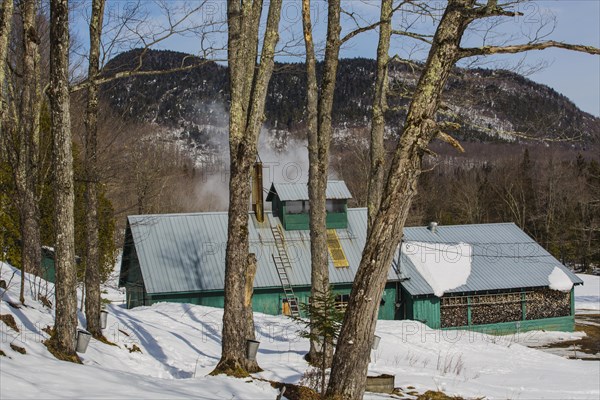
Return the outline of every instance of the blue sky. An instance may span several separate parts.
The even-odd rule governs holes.
[[[545,39],[584,44],[600,47],[600,0],[550,0],[530,2],[519,6],[519,11],[524,13],[524,17],[504,19],[503,24],[494,28],[495,35],[492,41],[516,43],[527,42],[527,36],[536,31],[540,21],[555,19],[554,30],[546,28],[541,31],[548,35]],[[566,96],[582,109],[596,116],[600,116],[600,57],[556,49],[549,49],[544,51],[528,52],[524,61],[525,65],[537,65],[541,62],[548,64],[542,69],[527,76],[531,79],[547,85]],[[281,25],[283,42],[290,38],[301,38],[300,0],[284,0]],[[358,35],[344,47],[341,53],[341,57],[375,57],[377,42],[377,31]],[[364,25],[374,21],[379,13],[377,0],[356,1],[343,0],[342,3],[346,9],[354,12],[357,19]],[[426,48],[416,46],[414,41],[395,38],[390,53],[406,58],[425,59],[427,52]],[[191,34],[186,37],[173,37],[158,47],[198,54],[199,40]],[[323,39],[326,26],[326,1],[313,1],[313,18],[316,42]],[[498,67],[512,68],[523,63],[523,55],[489,57],[479,65],[488,68]],[[222,18],[226,13],[226,2],[222,0],[211,0],[197,18],[207,19],[209,14]],[[423,32],[432,32],[436,25],[429,19],[418,19],[411,29]],[[481,31],[473,30],[465,40],[464,44],[475,45],[481,43]],[[396,25],[414,21],[414,16],[406,11],[395,18]],[[76,28],[84,28],[84,17],[74,16]],[[347,18],[343,25],[343,34],[353,27]],[[87,35],[86,29],[78,29],[83,43]],[[444,2],[429,2],[440,9],[444,7]],[[288,57],[280,59],[302,61],[302,57]],[[151,13],[153,18],[161,19],[156,9]],[[122,6],[125,2],[112,2]],[[169,1],[174,5],[182,2]],[[521,68],[516,71],[524,71],[528,68]]]

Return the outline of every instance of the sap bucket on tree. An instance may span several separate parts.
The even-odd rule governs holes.
[[[374,337],[372,345],[372,350],[377,350],[380,342],[381,338],[380,336],[374,335]]]
[[[259,346],[260,342],[255,340],[248,339],[246,342],[246,358],[251,361],[255,361],[256,360],[256,356]]]
[[[76,352],[81,353],[85,353],[89,344],[89,342],[91,338],[91,333],[81,329],[80,328],[77,332]]]
[[[105,310],[101,310],[100,315],[100,325],[101,329],[106,329],[107,325],[107,320],[108,312]]]

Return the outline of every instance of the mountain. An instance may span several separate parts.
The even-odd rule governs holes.
[[[584,145],[600,142],[600,119],[582,111],[567,98],[550,88],[512,72],[503,70],[456,68],[448,82],[443,98],[443,108],[439,118],[460,122],[462,129],[456,134],[462,141],[491,142],[504,142],[519,141],[526,137],[551,139],[570,138]],[[216,131],[222,132],[227,123],[227,105],[229,100],[227,67],[183,53],[164,50],[150,50],[143,55],[142,70],[166,70],[196,63],[201,65],[190,70],[157,75],[146,75],[116,80],[102,86],[103,99],[118,113],[129,119],[157,124],[199,145],[209,142]],[[359,58],[340,60],[333,112],[333,119],[337,134],[342,134],[345,129],[366,127],[369,123],[376,64],[374,60]],[[304,121],[306,81],[303,64],[277,63],[270,85],[266,105],[266,127],[272,130],[301,133]],[[421,66],[400,61],[392,64],[390,70],[390,85],[395,95],[390,96],[389,104],[399,109],[388,114],[388,132],[390,136],[397,135],[405,115],[410,93],[417,83]],[[117,56],[108,63],[103,71],[108,74],[136,67],[141,51],[133,50]]]

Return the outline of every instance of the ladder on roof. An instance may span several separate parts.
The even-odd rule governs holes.
[[[273,253],[272,257],[288,304],[290,313],[294,317],[299,317],[299,307],[298,300],[293,291],[293,289],[287,273],[287,268],[291,269],[291,263],[289,259],[285,245],[284,235],[280,225],[270,227],[274,238],[278,256]]]

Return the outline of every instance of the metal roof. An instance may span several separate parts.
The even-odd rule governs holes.
[[[128,216],[128,226],[134,242],[147,292],[151,294],[219,290],[224,289],[225,255],[227,239],[227,212],[222,212],[202,213]],[[473,245],[471,273],[465,285],[446,292],[451,293],[549,286],[548,277],[555,267],[562,269],[576,285],[583,282],[514,224],[495,224],[454,226],[438,226],[435,233],[424,227],[408,227],[404,229],[404,240],[409,242],[432,243],[432,246],[449,245],[463,242]],[[353,282],[362,254],[366,238],[367,213],[365,208],[348,209],[348,228],[336,230],[349,263],[349,268],[335,268],[330,260],[329,265],[330,283],[335,284],[348,284]],[[251,212],[249,223],[250,252],[256,253],[258,264],[254,287],[259,288],[282,287],[271,256],[276,250],[270,226],[280,223],[278,218],[267,211],[265,223],[258,223]],[[291,282],[293,286],[310,286],[310,242],[309,231],[284,231],[287,250],[292,265]],[[406,255],[401,255],[399,271],[396,256],[388,274],[388,281],[407,279],[401,283],[411,295],[432,295],[433,290],[412,264]],[[122,266],[122,275],[128,270]]]
[[[492,224],[444,226],[437,226],[434,232],[424,227],[408,227],[404,229],[403,241],[407,243],[416,242],[423,248],[423,256],[435,263],[435,257],[432,248],[446,250],[451,259],[454,255],[452,245],[459,243],[469,243],[472,247],[471,272],[465,284],[444,293],[474,292],[550,286],[548,278],[555,267],[562,269],[574,284],[582,284],[582,280],[564,266],[541,246],[513,223],[498,223]],[[409,279],[403,282],[403,287],[412,295],[432,295],[433,290],[406,255],[401,255],[401,274]]]
[[[271,201],[276,193],[281,201],[305,200],[309,200],[308,185],[305,181],[304,183],[273,183],[266,200]],[[351,199],[352,196],[344,181],[338,180],[330,180],[327,182],[326,195],[326,199]]]
[[[227,239],[227,212],[222,212],[206,213],[128,216],[129,226],[135,246],[147,292],[151,294],[164,293],[220,290],[224,289],[225,254]],[[277,251],[270,226],[280,223],[278,218],[267,211],[265,223],[258,223],[251,212],[249,224],[250,251],[256,254],[258,265],[254,284],[255,288],[282,287],[272,259],[272,254]],[[349,209],[348,214],[348,229],[337,229],[340,242],[350,265],[350,268],[335,268],[330,260],[329,265],[330,283],[335,284],[352,283],[361,258],[365,242],[367,215],[365,209]],[[292,265],[290,280],[293,286],[310,286],[311,279],[310,260],[310,240],[309,231],[284,231],[286,248]],[[387,280],[399,280],[396,274],[391,267]]]

